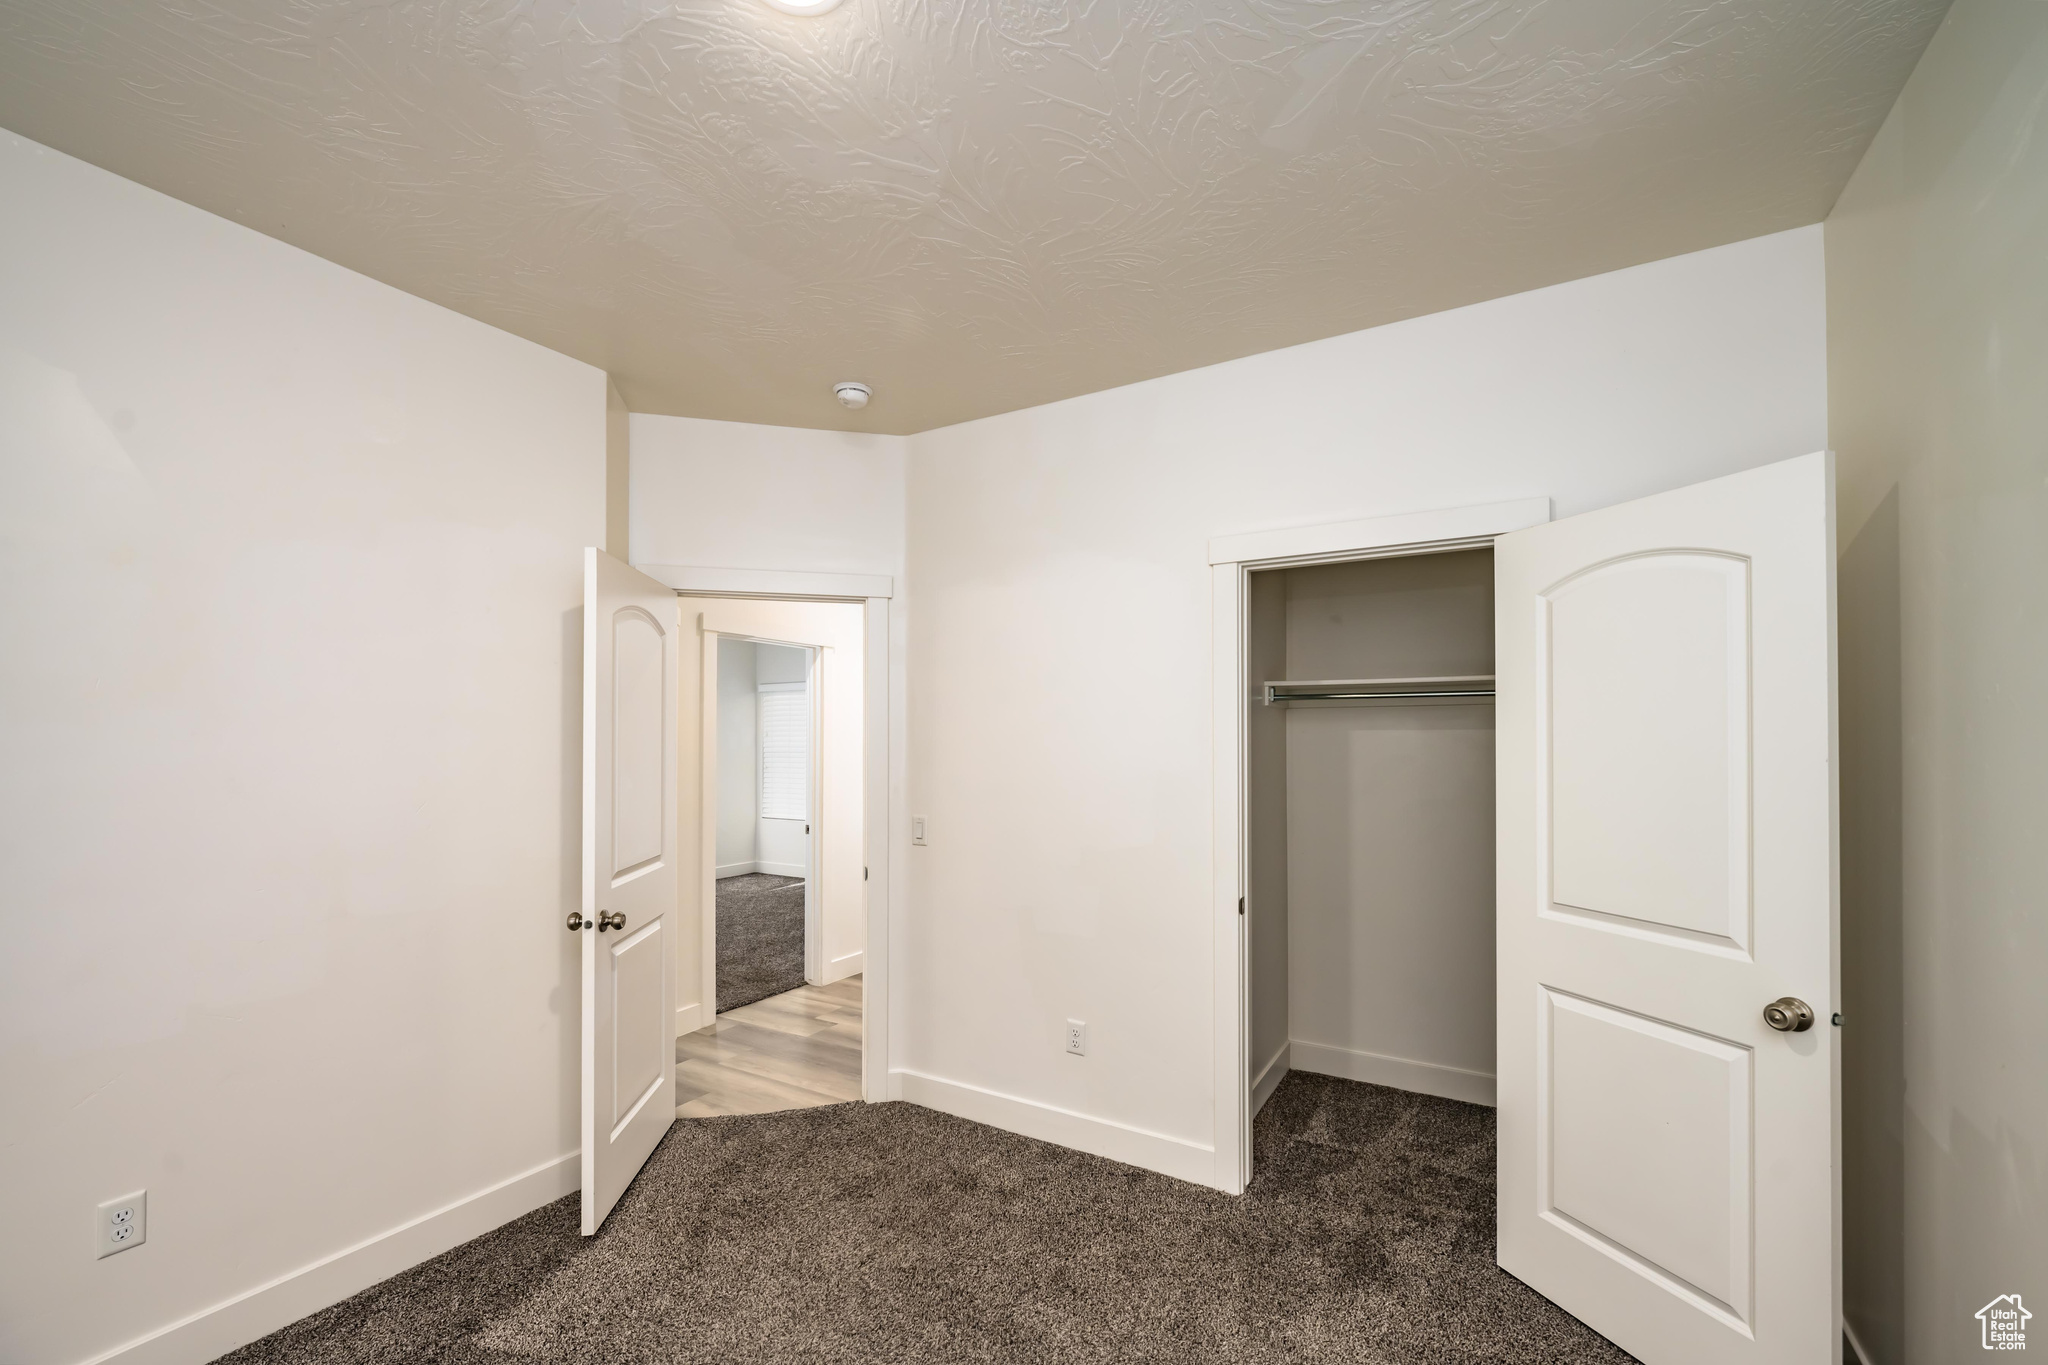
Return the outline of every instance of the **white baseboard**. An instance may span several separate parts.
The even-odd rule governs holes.
[[[699,1002],[680,1006],[676,1010],[676,1036],[681,1037],[707,1026],[710,1021],[703,1017],[703,1006]]]
[[[83,1365],[202,1365],[572,1192],[580,1186],[580,1153],[571,1152],[247,1291],[95,1357]]]
[[[1376,1084],[1394,1088],[1489,1106],[1496,1105],[1496,1081],[1491,1074],[1322,1044],[1290,1040],[1289,1059],[1292,1069]]]
[[[908,1070],[891,1070],[888,1091],[891,1098],[900,1099],[1019,1134],[1129,1164],[1213,1188],[1215,1159],[1212,1147],[1050,1105]]]
[[[863,972],[864,968],[864,949],[832,960],[827,964],[824,974],[824,983],[829,984]]]
[[[1279,1048],[1260,1070],[1253,1080],[1251,1094],[1251,1113],[1254,1118],[1260,1112],[1290,1068],[1290,1044],[1284,1040]]]
[[[808,875],[805,865],[758,860],[716,865],[715,880],[721,880],[736,876],[758,873],[802,878]]]

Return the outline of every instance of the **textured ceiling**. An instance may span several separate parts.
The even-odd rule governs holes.
[[[0,125],[412,292],[613,371],[634,410],[854,430],[914,432],[1820,220],[1826,213],[1946,7],[1943,0],[851,0],[823,19],[789,18],[754,0],[450,0],[0,0]],[[864,414],[839,409],[830,382],[866,379],[878,394]]]

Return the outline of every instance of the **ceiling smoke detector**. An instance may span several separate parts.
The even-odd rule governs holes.
[[[858,410],[864,408],[872,398],[872,390],[867,384],[855,381],[843,381],[834,385],[834,392],[841,404],[850,410]]]

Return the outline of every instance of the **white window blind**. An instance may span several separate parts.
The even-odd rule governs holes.
[[[760,786],[760,815],[765,818],[808,820],[809,711],[804,683],[765,683],[758,686],[758,709],[761,737]]]

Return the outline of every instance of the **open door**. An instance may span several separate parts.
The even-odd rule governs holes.
[[[594,1233],[676,1116],[674,1015],[676,871],[677,600],[673,591],[593,548],[585,551],[583,718],[583,898],[569,926],[582,937],[581,1232]]]
[[[1838,1221],[1832,464],[1821,453],[1510,534],[1497,540],[1499,1264],[1650,1365],[1816,1364],[1840,1359]]]

